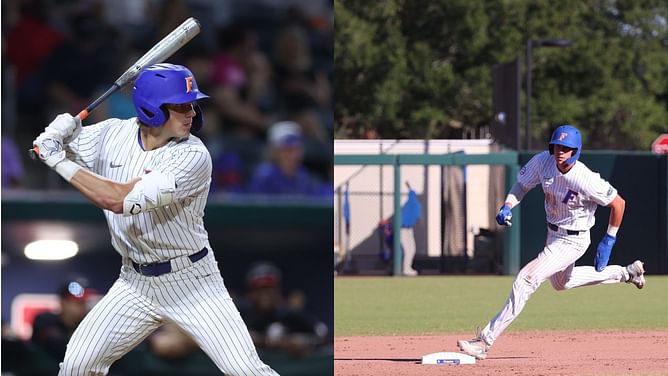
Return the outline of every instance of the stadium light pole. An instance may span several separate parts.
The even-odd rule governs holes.
[[[549,39],[544,39],[536,40],[528,39],[526,43],[526,129],[525,142],[526,150],[531,150],[531,107],[532,85],[532,60],[533,48],[548,47],[558,47],[562,48],[571,46],[572,42],[568,39],[558,38],[553,38]]]

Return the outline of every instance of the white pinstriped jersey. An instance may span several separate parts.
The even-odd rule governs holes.
[[[589,230],[595,223],[594,215],[598,205],[605,206],[610,204],[617,194],[617,190],[613,187],[597,173],[593,172],[585,165],[579,161],[565,174],[561,173],[557,168],[554,157],[546,151],[535,155],[525,166],[523,166],[518,174],[518,182],[527,191],[541,183],[545,197],[546,221],[568,230]]]
[[[210,154],[200,139],[191,134],[187,139],[173,140],[156,150],[144,151],[139,141],[139,125],[135,117],[127,120],[110,119],[82,128],[82,132],[76,140],[67,146],[68,158],[88,169],[113,181],[124,182],[152,171],[170,172],[176,179],[175,200],[170,205],[136,215],[126,216],[103,210],[107,220],[114,248],[124,257],[128,257],[140,264],[159,262],[177,257],[190,255],[205,247],[211,249],[203,222],[204,210],[211,180],[212,165]]]

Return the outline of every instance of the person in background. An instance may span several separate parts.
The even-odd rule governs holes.
[[[113,42],[117,37],[117,32],[103,21],[93,10],[81,10],[70,15],[68,24],[70,31],[69,35],[53,51],[44,65],[44,73],[47,78],[46,85],[46,103],[51,113],[58,113],[62,112],[77,113],[91,103],[102,87],[107,87],[114,79],[112,75],[113,69],[119,63],[117,50]]]
[[[95,292],[88,285],[86,279],[78,277],[68,281],[63,284],[58,291],[60,302],[60,311],[56,313],[48,312],[41,313],[35,317],[31,339],[32,342],[55,359],[60,360],[64,357],[66,346],[72,334],[89,310],[90,299]]]
[[[323,143],[331,143],[330,138],[325,127],[319,120],[319,112],[329,113],[331,106],[331,88],[326,72],[314,66],[307,33],[304,29],[296,25],[290,25],[281,30],[275,40],[273,66],[275,74],[274,78],[279,95],[281,106],[286,116],[297,116],[305,120],[310,117],[316,117],[311,121],[301,121],[306,138]]]
[[[148,338],[149,349],[157,356],[164,359],[178,359],[186,357],[191,354],[200,350],[197,344],[186,332],[181,329],[174,323],[170,321],[166,321],[164,325]]]
[[[2,158],[0,172],[1,170],[1,184],[2,188],[17,188],[22,186],[24,177],[24,170],[22,161],[17,147],[13,139],[9,136],[3,135],[1,139]]]
[[[402,208],[402,213],[401,220],[402,224],[401,233],[401,241],[403,252],[403,274],[406,276],[416,276],[418,273],[412,266],[416,251],[416,246],[414,232],[414,228],[417,222],[421,217],[421,205],[417,198],[416,192],[409,186],[409,191],[407,200]]]
[[[328,332],[326,325],[304,313],[305,298],[301,292],[293,292],[287,296],[283,296],[282,289],[282,274],[276,265],[266,262],[259,262],[250,268],[246,277],[247,294],[245,299],[239,305],[241,314],[248,326],[254,342],[258,348],[285,352],[294,357],[301,357],[309,355],[325,342]]]
[[[267,130],[276,117],[271,97],[271,66],[266,55],[259,49],[256,33],[243,23],[237,22],[220,29],[218,37],[221,51],[213,57],[211,76],[212,97],[222,129],[221,135],[226,152],[238,155],[241,162],[241,180],[246,186],[254,169],[261,161]]]
[[[322,183],[312,176],[303,165],[303,142],[301,130],[299,124],[289,121],[283,121],[274,124],[270,127],[268,136],[269,160],[259,165],[255,170],[248,189],[249,193],[288,195],[331,196],[333,193],[331,185]]]
[[[215,87],[213,98],[216,104],[220,109],[223,116],[223,121],[236,136],[244,138],[262,138],[271,122],[270,117],[263,109],[270,87],[271,67],[267,57],[257,46],[257,34],[242,23],[235,23],[221,29],[219,33],[219,43],[222,51],[213,58],[212,82]]]

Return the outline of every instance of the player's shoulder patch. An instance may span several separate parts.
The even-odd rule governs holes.
[[[613,194],[614,190],[615,189],[611,186],[608,190],[606,194],[607,197],[609,197]]]

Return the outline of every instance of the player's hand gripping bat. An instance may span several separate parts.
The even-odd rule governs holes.
[[[134,80],[141,71],[146,67],[155,64],[163,62],[187,43],[200,32],[200,23],[196,18],[190,17],[155,45],[120,76],[109,89],[84,109],[77,114],[76,118],[83,120],[97,107],[112,94]],[[39,149],[35,146],[34,148],[29,150],[31,158],[36,159],[39,153]]]

